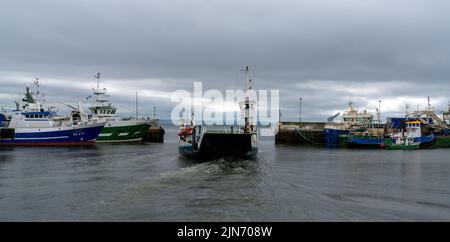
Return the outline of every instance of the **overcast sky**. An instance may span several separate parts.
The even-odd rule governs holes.
[[[285,1],[179,0],[142,1],[134,0],[76,0],[70,1],[50,0],[1,0],[0,5],[0,105],[11,109],[25,86],[37,77],[41,79],[41,89],[50,103],[61,101],[72,104],[87,97],[95,85],[94,73],[103,73],[103,84],[111,93],[111,99],[123,115],[131,115],[134,111],[135,92],[140,91],[140,112],[149,115],[155,105],[159,115],[167,119],[176,103],[170,103],[170,94],[177,89],[193,90],[193,81],[203,81],[204,89],[215,88],[223,91],[228,88],[241,88],[243,84],[239,71],[247,64],[254,70],[255,89],[280,89],[282,120],[298,120],[298,98],[303,97],[303,120],[323,120],[336,112],[346,110],[348,101],[353,101],[356,107],[374,112],[381,98],[383,116],[402,115],[406,103],[423,108],[427,103],[427,96],[432,96],[432,105],[441,110],[446,110],[450,94],[450,2],[433,0],[337,0]]]

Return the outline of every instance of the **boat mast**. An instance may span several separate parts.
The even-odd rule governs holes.
[[[245,76],[246,88],[244,106],[244,131],[245,133],[249,133],[252,132],[252,128],[250,122],[250,111],[251,107],[250,98],[247,92],[250,90],[252,90],[252,81],[250,77],[249,76],[249,68],[247,65],[244,70],[241,71],[245,72]]]
[[[405,116],[407,119],[408,115],[409,103],[408,105],[406,102],[405,107]]]
[[[138,114],[139,116],[138,111],[138,93],[136,90],[136,118],[138,121],[139,117]]]
[[[378,105],[379,103],[378,108],[378,125],[377,132],[378,134],[382,126],[381,125],[381,104],[382,100],[380,98]]]
[[[101,76],[101,73],[99,72],[95,75],[94,76],[97,80],[97,88],[95,92],[94,90],[94,94],[96,95],[96,103],[98,106],[100,93],[99,80]]]

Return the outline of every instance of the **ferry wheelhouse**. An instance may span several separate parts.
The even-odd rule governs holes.
[[[184,156],[194,158],[206,159],[222,157],[228,157],[251,158],[255,157],[258,151],[258,132],[255,118],[256,110],[256,102],[246,95],[243,101],[239,102],[240,108],[241,125],[228,127],[222,127],[224,130],[209,130],[200,124],[196,124],[193,116],[190,121],[181,120],[179,128],[179,153]],[[248,76],[249,70],[247,66],[243,71],[246,72],[247,90],[252,90],[251,80]]]

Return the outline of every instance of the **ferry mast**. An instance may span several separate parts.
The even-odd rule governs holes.
[[[254,100],[250,100],[250,98],[247,92],[248,91],[252,90],[253,86],[252,85],[252,79],[250,78],[249,71],[249,67],[247,66],[242,70],[241,71],[245,72],[245,84],[246,88],[245,93],[245,98],[244,102],[241,102],[241,108],[243,112],[242,117],[244,120],[244,127],[243,129],[244,133],[252,133],[256,132],[256,128],[255,127],[253,118],[252,113],[255,107],[255,102]]]

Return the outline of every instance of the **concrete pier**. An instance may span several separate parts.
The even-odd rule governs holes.
[[[143,138],[143,142],[158,143],[164,143],[164,137],[165,131],[162,126],[158,126],[160,127],[153,127],[149,128],[147,132],[145,133]]]
[[[287,143],[310,144],[324,144],[324,132],[325,122],[280,122],[279,131],[275,137],[275,143]]]

